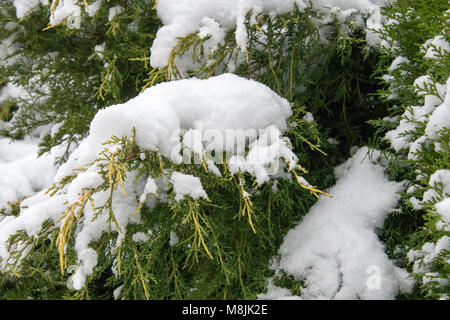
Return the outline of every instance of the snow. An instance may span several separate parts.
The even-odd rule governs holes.
[[[220,171],[213,161],[211,159],[207,159],[206,162],[208,170],[214,174],[220,177],[222,176],[221,172]]]
[[[16,10],[16,15],[18,19],[21,19],[28,15],[31,12],[40,4],[44,5],[48,5],[48,0],[14,0],[13,5],[15,6]]]
[[[20,216],[0,217],[0,268],[4,269],[11,258],[8,248],[8,238],[21,229],[31,236],[38,235],[44,221],[49,220],[58,228],[62,225],[58,220],[70,203],[76,203],[83,192],[97,187],[104,182],[96,167],[78,173],[69,185],[52,197],[43,193],[49,186],[93,161],[104,148],[103,142],[113,136],[128,136],[136,128],[136,143],[143,150],[155,151],[175,164],[183,162],[182,151],[192,152],[204,160],[208,170],[219,177],[221,173],[209,153],[227,153],[230,174],[248,173],[254,177],[258,185],[272,181],[283,174],[283,169],[295,169],[298,160],[284,134],[287,129],[287,120],[292,114],[289,102],[277,95],[265,85],[230,74],[224,74],[207,80],[189,79],[158,84],[125,103],[112,106],[98,112],[91,124],[89,134],[72,154],[67,162],[58,169],[53,166],[58,149],[47,155],[36,158],[37,140],[21,140],[11,144],[4,138],[0,139],[0,209],[10,210],[8,203],[22,201]],[[259,299],[393,299],[397,293],[411,290],[412,283],[406,271],[397,267],[389,260],[377,235],[388,213],[394,211],[403,185],[387,180],[382,165],[371,162],[367,156],[368,148],[359,148],[351,158],[335,170],[337,182],[329,191],[334,198],[321,197],[297,226],[286,235],[273,268],[305,281],[300,296],[294,296],[288,289],[275,286],[273,277],[268,280],[268,293],[258,295]],[[151,63],[154,68],[167,65],[170,53],[180,37],[197,32],[200,38],[210,37],[204,44],[206,56],[224,42],[226,33],[235,28],[235,40],[241,52],[246,52],[247,38],[245,15],[250,12],[250,24],[255,24],[257,15],[265,12],[273,16],[290,12],[296,4],[302,11],[309,2],[300,0],[158,0],[157,11],[164,25],[158,32],[151,50]],[[135,213],[139,203],[147,202],[150,208],[155,201],[169,201],[166,194],[172,186],[175,202],[187,199],[209,199],[198,176],[166,170],[160,178],[139,177],[135,171],[128,172],[124,181],[127,194],[116,192],[112,200],[112,207],[118,226],[109,223],[107,213],[98,215],[93,206],[87,205],[74,235],[77,262],[69,286],[80,290],[97,265],[98,253],[89,245],[110,228],[119,234],[113,249],[121,244],[127,224],[141,224],[141,216]],[[409,106],[399,121],[399,126],[385,135],[395,150],[408,149],[408,159],[414,159],[424,143],[438,139],[440,131],[450,127],[450,77],[445,84],[435,84],[439,97],[426,90],[434,81],[426,74],[414,82],[418,94],[423,95],[424,105]],[[379,29],[383,20],[379,7],[392,2],[387,0],[313,0],[309,3],[319,9],[326,21],[332,13],[341,21],[351,19],[365,29],[368,45],[374,45],[382,42],[373,30]],[[416,210],[422,208],[425,202],[436,201],[435,207],[442,219],[436,226],[447,231],[450,220],[450,170],[438,170],[432,175],[422,201],[412,196],[410,202]],[[50,26],[66,22],[69,28],[80,28],[83,9],[92,18],[104,2],[98,0],[86,6],[79,0],[60,0],[50,18]],[[415,272],[424,272],[424,283],[435,280],[445,285],[449,280],[436,278],[426,265],[450,247],[449,237],[443,236],[435,243],[425,243],[420,250],[410,250],[408,256]],[[423,45],[425,58],[436,59],[439,51],[450,51],[450,45],[441,34]],[[49,0],[13,0],[17,17],[24,18],[40,4],[49,5]],[[0,43],[0,58],[8,65],[6,57],[18,49],[13,33]],[[27,95],[22,89],[8,82],[0,91],[0,101]],[[397,56],[387,70],[392,72],[411,62],[405,57]],[[109,196],[109,189],[92,195],[93,204],[104,204]],[[410,132],[417,129],[418,123],[424,124],[425,135],[413,141]],[[131,238],[136,242],[147,242],[151,233],[137,232]],[[125,10],[122,6],[109,8],[109,22]],[[170,231],[169,246],[179,244],[177,233]],[[102,60],[105,47],[105,43],[95,46],[95,52]],[[302,119],[308,123],[315,120],[308,111]],[[12,32],[17,26],[11,22],[5,28]],[[309,186],[304,177],[298,175],[298,181]],[[441,183],[444,197],[435,190]],[[120,294],[121,286],[113,292],[116,299]],[[384,78],[388,83],[394,76],[387,74]],[[276,179],[271,189],[277,191]],[[243,196],[250,197],[250,193],[244,191]]]
[[[417,93],[424,96],[424,105],[418,106],[412,106],[408,107],[402,116],[398,126],[394,129],[386,133],[385,138],[390,140],[391,146],[397,151],[404,149],[409,149],[410,153],[409,158],[414,159],[413,153],[421,149],[420,144],[429,139],[437,140],[439,131],[450,126],[450,77],[447,81],[445,85],[438,83],[435,85],[438,96],[435,94],[428,94],[426,88],[433,85],[431,78],[427,74],[416,79],[414,83]],[[418,137],[415,141],[411,141],[413,135],[411,134],[418,126],[418,122],[426,123],[425,136]]]
[[[179,239],[176,233],[172,231],[170,233],[169,241],[169,245],[172,247],[178,244],[179,243]]]
[[[99,56],[100,59],[103,59],[104,55],[103,57],[103,53],[105,50],[106,44],[104,41],[102,44],[98,45],[97,44],[94,48],[95,53]]]
[[[162,67],[168,64],[170,53],[177,43],[179,38],[198,31],[201,37],[211,35],[206,47],[210,49],[206,52],[206,56],[211,53],[219,43],[223,42],[225,33],[235,28],[235,37],[238,48],[245,53],[247,44],[247,32],[245,22],[245,15],[250,12],[250,24],[255,24],[257,15],[264,13],[274,16],[291,12],[296,4],[300,10],[304,10],[309,2],[316,8],[324,12],[336,11],[336,8],[347,12],[346,18],[355,10],[363,11],[368,14],[367,27],[374,29],[381,27],[380,6],[391,2],[380,0],[314,0],[310,1],[296,0],[218,0],[214,1],[202,0],[159,0],[157,6],[157,12],[164,26],[159,29],[151,49],[151,66],[156,67]],[[368,42],[374,44],[379,40],[373,31],[368,31]]]
[[[422,158],[421,152],[424,145],[433,146],[436,151],[443,151],[442,145],[441,134],[447,131],[450,126],[450,78],[444,83],[436,82],[432,76],[432,67],[426,73],[414,80],[415,93],[423,97],[423,105],[415,106],[408,106],[402,116],[397,128],[388,132],[385,137],[391,142],[391,146],[397,151],[405,148],[408,153],[408,160],[416,161]],[[429,178],[428,184],[412,189],[410,193],[417,191],[416,195],[408,199],[414,210],[425,210],[433,214],[433,224],[437,231],[450,232],[450,211],[449,206],[450,184],[450,171],[445,167],[434,172]],[[444,236],[435,241],[425,243],[420,248],[408,249],[408,260],[413,266],[413,273],[422,275],[422,283],[436,282],[442,286],[448,285],[448,279],[439,278],[439,274],[433,271],[434,262],[442,252],[449,249],[448,237]],[[425,58],[432,59],[440,59],[440,54],[448,54],[450,45],[441,34],[425,42],[422,49]],[[398,57],[387,71],[392,71],[399,67],[402,73],[404,59]],[[425,180],[426,176],[419,167],[416,171],[418,181]],[[425,227],[423,232],[437,234],[433,228]],[[436,61],[430,60],[426,63],[436,63]],[[391,83],[391,91],[396,91]],[[423,191],[422,197],[417,196]]]
[[[0,210],[5,209],[7,213],[10,209],[8,202],[13,203],[21,200],[26,197],[30,196],[50,185],[56,172],[56,168],[53,166],[55,154],[48,154],[37,158],[37,141],[32,139],[10,141],[7,137],[0,139]]]
[[[81,9],[76,0],[53,0],[52,3],[52,7],[56,1],[58,3],[54,11],[50,16],[49,25],[57,25],[63,23],[63,21],[67,19],[66,25],[70,29],[79,29],[81,24]]]
[[[375,232],[383,226],[384,219],[395,206],[400,197],[397,193],[402,188],[400,183],[389,181],[385,176],[383,167],[370,161],[367,156],[368,148],[362,147],[352,157],[336,169],[337,183],[328,191],[334,198],[323,197],[314,205],[300,223],[287,234],[279,251],[280,257],[275,267],[298,279],[302,279],[306,282],[299,298],[306,299],[393,299],[399,291],[407,291],[411,289],[411,282],[407,279],[408,273],[394,265],[387,255]],[[372,278],[379,281],[378,286],[370,286]],[[269,297],[274,298],[273,292],[267,292]]]
[[[409,261],[413,263],[413,272],[419,274],[425,274],[423,278],[423,282],[426,283],[432,281],[438,282],[441,286],[445,286],[449,284],[450,280],[448,279],[439,278],[438,274],[430,272],[430,267],[432,263],[438,256],[446,251],[450,250],[450,238],[447,236],[443,236],[435,243],[428,242],[424,244],[420,250],[410,250],[408,253],[408,257]]]
[[[148,195],[151,194],[152,194],[156,195],[157,193],[158,187],[154,179],[150,177],[147,180],[144,190],[144,191],[140,197],[140,202],[142,203],[146,200]]]
[[[446,40],[443,35],[439,35],[429,40],[424,44],[424,47],[426,51],[425,58],[435,59],[439,57],[439,53],[443,53],[446,51],[450,51],[450,45]]]
[[[200,131],[196,129],[190,129],[184,134],[183,139],[183,145],[185,149],[194,153],[198,155],[202,156],[204,148],[203,145],[202,139],[203,139],[202,135]]]
[[[436,204],[435,206],[438,212],[442,217],[443,222],[447,224],[450,224],[450,197],[448,197],[443,200],[437,203]]]
[[[112,21],[116,16],[124,11],[124,8],[121,6],[114,6],[109,9],[108,21]]]
[[[114,300],[118,300],[118,299],[123,288],[123,283],[122,285],[116,288],[113,293]]]
[[[16,41],[15,43],[17,36],[17,32],[13,32],[7,37],[0,42],[0,59],[5,66],[7,66],[13,63],[18,58],[14,56],[11,56],[18,51],[19,47],[18,43]]]
[[[401,56],[397,56],[393,61],[388,69],[388,71],[392,72],[393,71],[397,69],[402,65],[400,64],[406,64],[410,63],[410,60],[408,58]]]
[[[432,201],[440,198],[440,195],[434,188],[442,190],[442,195],[450,194],[450,169],[441,169],[435,171],[430,177],[429,181],[429,185],[431,188],[426,191],[423,195],[423,202],[427,202]]]
[[[133,233],[132,240],[135,242],[147,242],[149,240],[149,236],[143,232],[138,232],[134,234]]]
[[[279,129],[273,126],[269,126],[266,130],[260,130],[260,137],[249,145],[249,152],[245,157],[239,154],[232,156],[229,160],[229,169],[232,174],[236,174],[240,172],[248,172],[256,178],[256,182],[260,185],[271,180],[275,176],[283,170],[278,170],[283,167],[283,162],[286,161],[290,170],[293,170],[297,164],[298,160],[297,156],[292,151],[289,146],[290,142],[288,138],[283,138]]]
[[[67,189],[67,199],[71,204],[77,201],[80,195],[80,190],[86,189],[93,189],[103,184],[103,179],[101,175],[95,171],[89,171],[91,170],[79,173],[71,182]]]
[[[0,89],[0,103],[9,99],[13,99],[21,97],[27,96],[27,94],[25,90],[21,87],[15,85],[9,82]]]
[[[408,153],[408,160],[418,161],[421,157],[420,153],[425,145],[434,145],[435,151],[442,151],[441,140],[441,134],[450,128],[450,78],[444,83],[435,82],[430,74],[425,74],[414,80],[415,91],[418,95],[423,97],[423,105],[417,106],[408,106],[401,119],[397,128],[387,133],[386,138],[390,140],[392,147],[397,151],[404,148]],[[450,207],[449,203],[450,187],[450,170],[442,168],[433,173],[429,178],[428,184],[411,189],[410,193],[417,191],[424,193],[421,199],[414,196],[410,196],[409,200],[414,210],[425,210],[437,213],[433,223],[436,230],[444,232],[450,231]],[[444,236],[434,242],[427,242],[418,249],[408,249],[408,260],[413,266],[413,273],[422,275],[422,283],[425,284],[434,281],[443,286],[448,284],[448,279],[439,278],[439,273],[432,272],[435,260],[443,250],[449,250],[448,237]],[[439,59],[441,54],[446,54],[450,49],[450,45],[441,34],[425,42],[422,49],[425,58],[432,59]],[[402,68],[401,63],[408,62],[398,56],[389,69],[389,72],[397,68]],[[425,179],[421,169],[416,169],[417,180]],[[430,232],[429,228],[425,228],[424,232]],[[425,128],[424,132],[418,128]]]
[[[182,162],[180,134],[182,130],[197,129],[202,131],[203,143],[209,151],[213,150],[219,153],[226,151],[233,154],[235,150],[244,150],[245,141],[232,139],[231,143],[224,144],[223,138],[227,137],[227,133],[232,132],[264,130],[271,126],[279,132],[284,132],[287,128],[286,119],[292,114],[289,103],[263,84],[230,74],[224,74],[205,80],[200,80],[195,78],[162,83],[147,89],[138,96],[123,104],[118,104],[102,110],[97,113],[91,124],[89,136],[83,141],[67,162],[59,169],[56,180],[70,174],[73,168],[81,167],[86,164],[92,162],[103,148],[102,143],[114,135],[118,137],[131,135],[132,127],[136,128],[136,143],[143,149],[159,151],[161,155],[177,163]]]
[[[439,131],[445,128],[450,128],[450,76],[446,83],[446,93],[444,101],[434,110],[430,116],[426,127],[425,132],[431,139],[437,139]]]
[[[90,205],[86,205],[84,211],[84,216],[83,218],[85,222],[78,231],[75,238],[75,249],[77,253],[78,262],[78,266],[75,272],[72,276],[72,284],[75,289],[78,290],[84,287],[87,276],[91,275],[97,263],[98,256],[97,252],[90,247],[90,243],[99,239],[103,233],[108,231],[109,226],[107,213],[100,214],[95,219],[96,213]],[[125,195],[121,192],[117,192],[112,199],[112,209],[121,231],[116,242],[116,248],[120,245],[125,235],[124,231],[128,224],[137,224],[141,223],[141,219],[140,214],[135,215],[137,204],[136,198],[142,191],[143,187],[143,183],[142,179],[135,182],[136,173],[130,172],[124,182],[127,195]],[[104,204],[109,196],[109,190],[96,193],[92,196],[94,204]],[[111,231],[119,231],[115,224],[111,224]],[[60,211],[59,216],[60,214],[65,211]]]
[[[191,175],[184,174],[177,172],[173,172],[172,176],[170,181],[173,185],[175,195],[175,200],[179,201],[186,197],[186,196],[190,196],[194,199],[204,198],[207,199],[208,197],[202,186],[200,179]]]
[[[310,123],[314,121],[314,119],[313,115],[309,112],[308,111],[302,119],[307,122]]]
[[[103,0],[97,0],[87,6],[86,11],[90,17],[94,16],[98,11],[100,8],[102,4]]]

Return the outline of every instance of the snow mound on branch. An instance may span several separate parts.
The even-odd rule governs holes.
[[[191,175],[188,175],[177,172],[174,172],[171,177],[171,181],[173,185],[176,196],[175,199],[178,201],[183,199],[187,195],[191,196],[194,199],[203,198],[207,199],[207,195],[202,186],[200,179]]]
[[[60,179],[70,174],[72,169],[82,166],[93,161],[104,146],[101,144],[112,136],[130,136],[133,126],[136,130],[136,142],[140,147],[148,150],[157,151],[162,155],[176,163],[181,163],[182,159],[180,152],[182,148],[180,138],[183,130],[198,129],[210,133],[214,138],[227,136],[227,130],[261,130],[274,126],[283,132],[287,129],[286,119],[292,114],[289,102],[275,94],[270,88],[258,82],[242,78],[232,74],[224,74],[204,80],[194,78],[162,83],[147,89],[138,96],[125,103],[112,106],[98,112],[92,122],[89,135],[58,172],[56,179]],[[204,133],[203,143],[214,147],[215,152],[232,151],[237,147],[232,143],[222,143],[222,141],[214,141]]]
[[[400,197],[397,193],[401,188],[400,183],[390,181],[385,177],[383,169],[380,165],[374,164],[368,159],[367,153],[368,149],[364,147],[359,149],[354,156],[334,170],[338,179],[335,186],[328,191],[334,198],[323,197],[314,205],[298,226],[293,229],[287,234],[279,251],[280,255],[279,260],[275,262],[274,268],[282,270],[300,280],[305,280],[300,299],[393,299],[399,291],[409,291],[411,287],[407,272],[395,266],[385,253],[384,248],[377,237],[376,230],[383,227],[383,222],[387,215],[395,206]],[[274,298],[271,285],[267,294],[261,294],[260,298]],[[283,297],[289,296],[283,290]]]
[[[287,130],[287,119],[292,113],[289,102],[275,94],[271,89],[260,83],[230,74],[224,74],[207,80],[191,79],[162,83],[147,89],[138,96],[125,103],[112,106],[98,112],[91,123],[89,134],[56,173],[54,182],[59,182],[63,177],[77,175],[72,181],[52,197],[42,192],[25,200],[20,214],[17,218],[9,217],[0,223],[0,269],[6,268],[12,258],[8,246],[8,238],[23,229],[30,237],[37,236],[44,221],[49,220],[59,229],[63,224],[59,219],[71,203],[76,203],[85,190],[98,188],[103,182],[96,165],[90,166],[78,174],[73,170],[82,168],[92,163],[105,148],[104,142],[114,136],[118,137],[129,136],[135,128],[135,142],[141,149],[154,151],[178,164],[183,160],[181,153],[183,140],[182,131],[198,130],[213,131],[215,139],[212,144],[207,134],[192,136],[196,143],[210,146],[215,153],[228,152],[233,156],[237,152],[244,154],[247,144],[250,149],[249,154],[264,154],[263,161],[254,160],[251,168],[262,183],[275,176],[277,172],[267,172],[262,168],[270,161],[282,161],[281,157],[290,160],[289,165],[290,169],[294,168],[298,159],[290,150],[286,139],[279,136]],[[121,244],[127,224],[141,222],[140,213],[135,214],[138,206],[138,199],[144,199],[158,189],[157,182],[139,177],[137,171],[129,171],[124,179],[124,188],[127,194],[120,192],[114,193],[111,204],[118,225],[108,223],[109,217],[107,213],[98,214],[91,205],[86,205],[83,210],[83,215],[75,233],[75,248],[78,259],[78,266],[71,278],[71,286],[76,289],[81,289],[97,264],[98,253],[88,245],[97,240],[111,227],[111,231],[119,231],[116,247]],[[199,178],[178,173],[166,172],[162,178],[167,179],[170,175],[177,201],[181,200],[186,196],[207,198],[207,194],[203,189]],[[229,141],[217,141],[226,137],[229,130],[243,132],[247,130],[251,133],[247,138],[222,144]],[[106,203],[110,194],[110,190],[100,191],[92,194],[92,202],[97,205]],[[283,144],[278,159],[263,152],[267,147]],[[263,137],[267,137],[268,141],[256,142]],[[268,137],[272,129],[278,134]]]
[[[16,9],[16,15],[18,19],[22,19],[23,18],[29,14],[40,4],[44,5],[48,5],[49,1],[47,0],[14,0],[14,2],[13,3]]]
[[[213,49],[224,40],[225,33],[236,27],[236,43],[242,51],[246,51],[247,37],[245,18],[247,13],[251,12],[250,23],[255,24],[257,15],[264,13],[274,16],[284,14],[294,10],[295,5],[301,10],[305,9],[310,2],[316,8],[325,12],[335,12],[340,9],[346,11],[345,17],[357,10],[368,12],[370,16],[367,23],[368,27],[375,28],[380,27],[380,6],[386,4],[390,0],[280,0],[276,1],[270,0],[217,0],[213,1],[205,0],[159,0],[157,7],[157,12],[164,25],[158,31],[151,49],[151,66],[156,67],[162,67],[168,64],[170,53],[177,43],[178,38],[199,31],[201,36],[212,35],[207,46]]]

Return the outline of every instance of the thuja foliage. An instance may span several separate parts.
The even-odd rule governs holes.
[[[435,135],[429,135],[426,130],[431,113],[445,100],[442,91],[450,75],[450,52],[431,41],[437,37],[449,41],[448,9],[448,1],[418,1],[398,0],[391,6],[384,8],[383,14],[390,19],[379,32],[386,43],[384,47],[383,58],[392,60],[402,56],[402,63],[384,72],[389,76],[382,77],[389,87],[379,90],[380,97],[395,103],[389,110],[391,118],[379,119],[370,122],[377,128],[378,144],[392,161],[389,170],[390,175],[398,181],[406,181],[409,188],[403,193],[399,211],[393,214],[387,219],[383,237],[387,244],[390,255],[400,260],[412,273],[418,282],[414,295],[418,297],[438,299],[448,297],[450,290],[448,283],[449,273],[449,251],[444,249],[434,256],[432,253],[439,242],[449,236],[449,229],[443,225],[441,214],[437,212],[436,204],[450,196],[443,181],[432,182],[431,177],[440,170],[448,170],[450,166],[450,132],[448,127],[444,127]],[[390,142],[382,139],[385,133],[396,128],[400,120],[410,126],[408,130],[400,130],[399,136],[407,140],[408,144],[395,150],[389,148]],[[421,118],[413,115],[431,107],[432,111]],[[425,83],[415,82],[417,78],[427,76]],[[428,101],[436,99],[433,105]]]
[[[56,196],[83,172],[95,168],[102,178],[102,184],[82,191],[76,202],[66,204],[57,227],[46,220],[39,236],[32,238],[21,231],[9,239],[14,258],[0,276],[0,298],[69,299],[231,299],[254,298],[265,289],[267,279],[273,275],[268,266],[271,258],[275,256],[285,234],[311,207],[323,189],[334,183],[333,168],[347,158],[352,146],[366,144],[375,133],[381,136],[393,124],[376,121],[369,125],[367,121],[400,114],[398,101],[384,101],[374,96],[378,88],[385,92],[390,84],[382,84],[375,76],[384,70],[393,56],[367,48],[362,30],[348,22],[335,19],[328,23],[326,40],[320,31],[319,12],[311,7],[275,17],[264,15],[257,16],[257,25],[247,22],[248,44],[244,54],[237,46],[233,29],[212,54],[205,57],[203,47],[208,38],[200,38],[198,31],[180,39],[172,50],[167,67],[153,69],[149,67],[149,48],[159,25],[152,1],[107,1],[92,18],[84,14],[80,29],[71,29],[64,25],[46,27],[52,7],[41,7],[18,22],[10,1],[2,2],[0,28],[7,30],[2,39],[14,34],[18,49],[7,64],[0,67],[1,85],[10,82],[23,86],[32,95],[20,101],[10,101],[2,107],[11,123],[5,135],[19,137],[51,124],[59,124],[56,129],[44,131],[40,152],[50,151],[53,146],[62,145],[68,148],[60,163],[65,161],[73,148],[88,132],[90,122],[98,110],[130,99],[146,88],[161,82],[190,77],[207,78],[227,71],[262,82],[292,103],[293,113],[287,134],[310,183],[318,188],[312,189],[295,179],[297,173],[290,172],[292,179],[281,179],[275,184],[256,185],[249,174],[231,174],[226,163],[216,165],[222,176],[211,174],[204,164],[177,165],[157,153],[141,149],[136,143],[132,131],[128,137],[111,137],[97,160],[52,186],[46,193]],[[136,196],[136,211],[142,218],[142,224],[128,224],[125,230],[120,230],[113,207],[113,197],[130,191],[129,187],[150,177],[156,179],[175,171],[199,177],[209,199],[186,198],[176,202],[170,183],[165,183],[167,200],[148,206]],[[85,219],[84,211],[91,207],[96,219],[107,217],[108,229],[90,247],[98,253],[98,263],[81,290],[71,288],[70,276],[77,263],[74,236],[79,225],[93,222]],[[407,228],[417,230],[421,222],[408,217],[401,231],[396,223],[384,233],[388,249],[393,251]],[[404,104],[419,99],[408,90],[415,76],[402,79]],[[278,284],[291,289],[294,294],[299,290],[298,280],[283,277]],[[403,166],[396,170],[394,160],[391,174],[399,180],[414,171]],[[119,4],[125,11],[108,21],[108,9]],[[179,58],[192,60],[192,70],[179,69]],[[137,241],[136,234],[144,234],[145,241]],[[429,68],[418,66],[416,74]],[[405,216],[410,208],[404,200]],[[307,111],[316,121],[307,120]],[[391,39],[396,31],[388,30]],[[404,32],[415,32],[406,26]]]

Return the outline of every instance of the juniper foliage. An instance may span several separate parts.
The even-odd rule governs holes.
[[[384,48],[383,58],[392,60],[400,56],[408,59],[408,63],[401,63],[395,70],[387,70],[387,64],[384,72],[390,76],[383,81],[389,86],[379,90],[380,98],[395,103],[389,110],[391,117],[397,117],[397,123],[380,119],[371,121],[377,129],[380,139],[376,145],[384,151],[392,161],[389,170],[390,175],[398,181],[405,181],[414,191],[404,191],[398,212],[392,214],[386,222],[383,239],[388,245],[388,251],[392,257],[399,259],[412,273],[417,281],[417,285],[412,297],[438,299],[449,295],[450,289],[448,284],[449,272],[449,251],[444,249],[435,257],[429,259],[423,249],[449,236],[448,228],[438,226],[442,223],[442,218],[435,205],[450,195],[443,190],[443,184],[431,184],[430,177],[439,170],[447,170],[450,166],[449,150],[450,142],[450,130],[447,126],[440,130],[436,137],[430,137],[425,132],[430,114],[424,119],[418,120],[408,116],[406,111],[415,106],[425,107],[426,99],[437,98],[438,103],[434,108],[444,101],[436,87],[445,84],[450,75],[450,52],[441,49],[432,44],[427,46],[428,42],[440,35],[448,42],[450,38],[448,21],[449,5],[447,1],[421,1],[399,0],[383,9],[383,14],[396,23],[386,23],[379,32],[387,44]],[[411,143],[416,143],[420,146],[414,150],[412,146],[395,151],[389,148],[389,142],[381,140],[386,132],[395,128],[401,119],[414,124],[412,129],[401,134]],[[422,86],[414,81],[422,76],[428,76],[431,81]],[[431,47],[435,52],[434,57],[426,56],[427,50]],[[433,192],[434,196],[430,201],[423,196],[427,193]],[[419,207],[415,203],[416,199],[424,199]],[[414,257],[414,250],[418,256]]]

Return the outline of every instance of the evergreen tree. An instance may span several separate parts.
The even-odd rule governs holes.
[[[250,8],[230,26],[205,17],[197,30],[195,23],[182,30],[168,14],[169,1],[136,0],[86,1],[4,1],[0,2],[0,124],[4,138],[22,139],[33,135],[39,142],[39,155],[53,154],[57,171],[53,184],[0,208],[0,299],[75,299],[254,299],[267,290],[267,280],[275,275],[270,265],[286,235],[321,197],[333,196],[324,191],[336,182],[334,168],[349,158],[356,147],[369,145],[390,162],[386,174],[394,181],[406,181],[408,191],[404,192],[397,211],[388,217],[380,237],[388,254],[417,278],[415,291],[401,295],[407,298],[445,298],[448,293],[448,217],[450,135],[448,125],[439,118],[448,116],[449,38],[447,1],[399,0],[382,8],[383,25],[375,23],[378,11],[323,8],[313,1],[305,6],[294,0],[288,10]],[[244,141],[242,153],[220,149],[207,153],[205,146],[196,147],[198,128],[188,124],[189,114],[180,107],[189,96],[188,87],[200,96],[198,104],[209,110],[203,119],[211,119],[225,108],[218,100],[211,106],[200,101],[214,90],[215,79],[230,79],[263,95],[269,89],[279,107],[279,119],[268,119],[277,134],[264,142],[268,128]],[[183,131],[175,139],[179,145],[175,159],[163,149],[164,129],[171,126],[165,115],[173,110],[178,113]],[[278,274],[275,284],[299,296],[306,280]],[[261,165],[248,166],[249,158],[269,145],[283,151]],[[254,98],[259,112],[235,117],[236,128],[246,121],[255,123],[264,114],[266,101]],[[152,118],[146,118],[141,102],[149,101]],[[253,96],[249,93],[229,100],[236,104]],[[192,78],[202,79],[205,92],[198,90]],[[292,109],[290,116],[281,114],[285,103]],[[157,142],[145,142],[142,137],[156,137]],[[143,126],[139,116],[150,121],[148,127]]]

